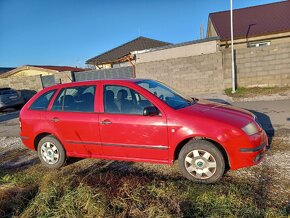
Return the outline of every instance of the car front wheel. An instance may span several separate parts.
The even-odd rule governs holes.
[[[186,144],[181,150],[178,157],[179,165],[181,171],[184,176],[188,179],[196,182],[205,183],[214,183],[220,180],[223,175],[225,171],[225,161],[223,155],[217,147],[212,143],[208,141],[204,140],[192,140]]]
[[[52,169],[56,169],[61,167],[65,164],[66,160],[66,156],[65,151],[62,145],[55,137],[51,136],[46,136],[39,141],[37,151],[38,151],[38,155],[43,165],[47,167]]]

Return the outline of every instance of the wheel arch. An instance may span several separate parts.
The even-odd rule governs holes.
[[[37,150],[38,144],[41,139],[47,136],[51,136],[55,137],[62,145],[62,142],[58,139],[59,138],[54,135],[54,134],[47,132],[41,132],[43,133],[39,133],[34,139],[34,148],[36,152]]]
[[[189,141],[194,140],[205,140],[210,142],[215,145],[214,146],[218,148],[222,154],[224,158],[225,162],[226,171],[228,171],[230,168],[230,160],[227,152],[223,146],[221,144],[214,140],[206,137],[201,137],[193,136],[195,137],[190,137],[182,140],[176,147],[174,153],[173,161],[177,160],[178,158],[178,156],[181,150]]]

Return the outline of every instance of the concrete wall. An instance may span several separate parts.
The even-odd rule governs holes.
[[[197,55],[188,57],[186,52],[181,58],[179,53],[176,58],[173,58],[165,55],[161,57],[157,56],[155,52],[150,52],[137,55],[136,74],[138,78],[150,78],[159,80],[189,95],[193,95],[197,93],[223,92],[224,88],[231,88],[231,56],[230,49],[223,49],[223,50],[210,54]],[[237,85],[241,87],[265,86],[269,87],[278,86],[290,86],[290,41],[278,44],[272,44],[269,46],[254,48],[240,48],[236,50]],[[170,49],[163,51],[170,52]],[[153,60],[148,62],[149,58]],[[141,60],[147,60],[142,63]]]
[[[42,85],[40,77],[40,75],[35,76],[17,77],[12,77],[4,78],[0,79],[0,88],[8,87],[19,90],[33,90],[38,91],[42,89]]]
[[[224,49],[220,51],[216,51],[205,54],[195,53],[193,44],[181,46],[177,46],[178,50],[171,48],[144,53],[137,54],[136,71],[137,78],[152,78],[163,82],[188,95],[194,96],[194,94],[203,93],[223,92],[224,89],[231,87],[231,62],[230,49]],[[267,86],[290,86],[290,41],[278,44],[272,44],[269,46],[254,48],[240,48],[236,50],[236,54],[237,82],[239,87]],[[0,80],[0,87],[11,87],[17,89],[27,89],[39,91],[42,87],[40,76],[11,77]],[[62,82],[63,83],[71,82],[71,72],[55,73],[55,79],[56,83]],[[217,47],[212,45],[212,49]]]
[[[138,54],[136,56],[136,63],[142,63],[156,61],[160,61],[170,59],[195,56],[205,54],[209,54],[217,52],[217,42],[216,40],[212,40],[208,41],[207,40],[203,40],[203,41],[196,43],[184,43],[177,45],[173,47],[169,46],[165,46],[166,49],[152,49],[152,51]]]
[[[247,87],[259,86],[263,87],[270,86],[290,86],[290,43],[284,43],[282,44],[273,44],[269,46],[260,47],[256,48],[245,48],[236,50],[236,64],[237,82],[238,86]],[[225,49],[223,52],[224,83],[226,88],[231,87],[231,56],[230,49]]]
[[[19,90],[31,90],[40,91],[42,88],[42,84],[40,75],[38,75],[34,76],[12,77],[4,78],[0,79],[0,88],[8,87]],[[72,78],[71,77],[71,72],[65,71],[63,72],[61,72],[54,74],[55,78],[55,82],[58,83],[61,81],[62,83],[66,83],[71,82]]]
[[[192,96],[197,93],[213,92],[219,92],[224,89],[223,80],[222,57],[222,53],[220,52],[210,54],[187,57],[171,59],[161,61],[157,61],[141,63],[137,63],[136,67],[137,77],[140,78],[148,78],[155,79],[161,81],[183,93],[184,94]]]

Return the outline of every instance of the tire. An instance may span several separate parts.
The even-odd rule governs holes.
[[[225,170],[225,161],[223,155],[219,149],[212,143],[208,141],[204,140],[192,140],[186,144],[181,150],[178,157],[179,167],[184,177],[192,181],[200,183],[215,183],[221,179],[224,174]]]
[[[50,135],[43,138],[39,141],[37,148],[38,156],[42,164],[51,169],[57,169],[65,165],[66,161],[66,154],[64,149],[61,143],[54,137]]]

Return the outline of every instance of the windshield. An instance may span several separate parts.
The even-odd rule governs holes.
[[[191,105],[196,102],[193,99],[184,97],[173,90],[162,84],[158,82],[151,80],[144,80],[136,82],[136,84],[147,90],[156,96],[164,102],[169,106],[174,109],[179,109]]]

